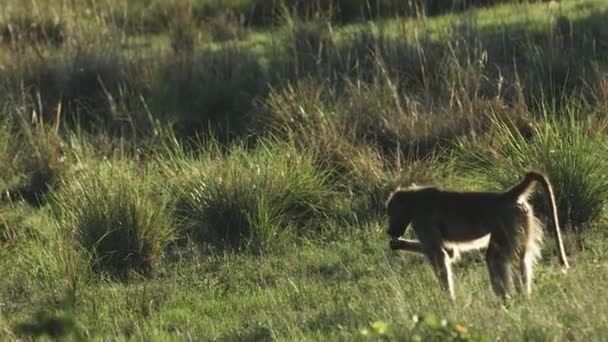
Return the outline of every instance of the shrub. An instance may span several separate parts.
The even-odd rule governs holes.
[[[195,159],[183,157],[173,158],[177,164],[167,167],[168,173],[177,168],[177,175],[171,177],[177,196],[180,200],[179,208],[186,233],[198,241],[216,246],[257,251],[267,250],[271,246],[278,247],[289,232],[299,232],[304,234],[315,229],[321,221],[332,214],[331,202],[333,193],[326,179],[326,174],[316,169],[313,155],[301,153],[287,143],[273,143],[265,141],[255,151],[247,151],[243,146],[237,145],[230,148],[226,155],[219,152],[217,143],[212,143],[216,152],[208,152]]]
[[[60,225],[69,232],[73,232],[78,242],[92,257],[94,269],[124,278],[130,269],[147,274],[154,270],[161,258],[165,247],[174,237],[175,224],[173,216],[173,202],[168,192],[163,190],[153,173],[135,169],[132,165],[121,162],[106,162],[95,165],[90,165],[80,173],[64,181],[61,188],[52,194],[51,201]]]

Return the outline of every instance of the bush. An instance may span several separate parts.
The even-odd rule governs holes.
[[[80,173],[63,182],[62,187],[50,196],[54,211],[62,227],[69,232],[73,232],[78,242],[91,256],[94,262],[93,269],[110,273],[123,279],[131,269],[147,274],[154,270],[161,258],[165,247],[173,240],[175,232],[172,197],[162,187],[152,172],[146,172],[136,169],[131,165],[121,162],[106,162],[95,165],[90,165]]]
[[[195,159],[183,156],[174,159],[178,165],[168,165],[167,170],[171,175],[177,168],[177,175],[170,176],[180,202],[178,206],[186,234],[190,235],[197,241],[217,246],[254,251],[261,251],[280,246],[283,237],[292,232],[306,233],[315,230],[321,221],[332,216],[332,191],[327,181],[327,175],[317,169],[312,155],[299,153],[294,147],[284,143],[273,143],[265,141],[254,151],[248,151],[238,144],[230,148],[226,155],[220,152],[217,143],[212,143],[212,147],[206,147],[217,152],[208,152]]]

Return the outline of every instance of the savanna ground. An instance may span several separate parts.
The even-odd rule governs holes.
[[[549,2],[479,1],[229,1],[195,0],[80,1],[4,0],[0,14],[0,191],[0,339],[149,340],[603,340],[608,336],[608,235],[606,230],[608,118],[608,2],[595,0]],[[426,183],[461,189],[501,189],[516,182],[528,168],[544,170],[553,182],[572,269],[566,276],[559,271],[552,236],[548,233],[530,299],[515,295],[506,304],[496,299],[490,289],[482,252],[469,255],[455,267],[457,300],[452,304],[440,290],[425,260],[388,250],[384,202],[395,186]],[[546,213],[540,196],[534,199],[541,217]]]

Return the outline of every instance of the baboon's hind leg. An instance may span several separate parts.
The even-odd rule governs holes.
[[[489,245],[486,254],[486,261],[489,272],[489,275],[493,291],[500,297],[505,298],[511,282],[510,271],[509,267],[512,254],[512,245],[507,235],[502,232],[496,232],[491,236]]]
[[[523,250],[519,253],[518,253],[515,261],[513,265],[516,277],[515,283],[517,292],[521,294],[525,291],[525,295],[529,295],[531,292],[533,273],[534,259],[527,247]]]
[[[522,265],[520,266],[521,270],[521,275],[523,282],[525,286],[526,295],[530,295],[532,290],[533,268],[534,262],[532,258],[526,252],[526,256],[522,257]]]
[[[524,261],[524,253],[523,251],[517,254],[515,262],[511,266],[513,270],[514,277],[513,282],[516,290],[518,294],[522,293],[526,285],[526,277],[524,269],[525,266]]]
[[[525,230],[526,234],[525,247],[523,255],[519,262],[520,262],[519,269],[522,280],[525,286],[526,294],[530,295],[532,290],[533,270],[535,264],[540,255],[540,246],[542,243],[542,239],[543,235],[540,221],[534,216],[530,210],[529,214],[527,218]]]

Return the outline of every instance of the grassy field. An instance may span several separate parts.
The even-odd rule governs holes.
[[[608,176],[608,3],[598,0],[566,0],[558,2],[474,1],[472,8],[459,1],[358,1],[310,2],[241,0],[123,1],[7,1],[0,15],[0,340],[281,340],[440,340],[463,341],[518,340],[603,340],[608,334]],[[562,274],[549,232],[530,299],[514,294],[506,303],[496,298],[490,288],[483,252],[469,253],[455,267],[456,301],[441,292],[426,260],[388,250],[384,203],[396,186],[416,183],[463,189],[501,189],[517,182],[529,168],[543,170],[553,182],[572,272]],[[547,214],[540,197],[532,199],[542,219]]]

